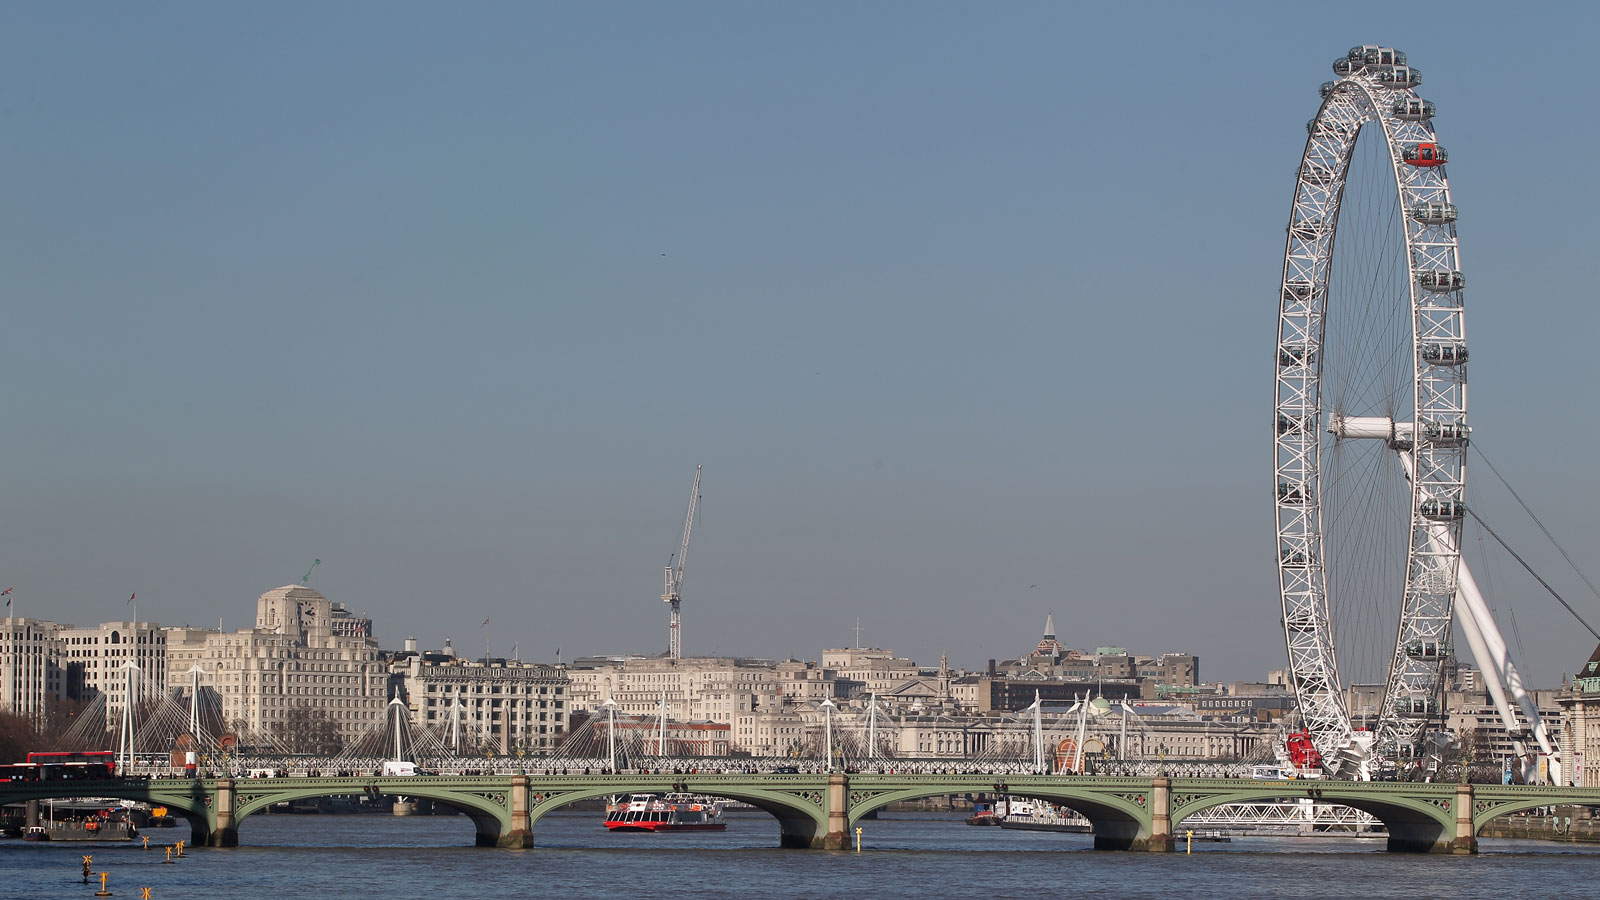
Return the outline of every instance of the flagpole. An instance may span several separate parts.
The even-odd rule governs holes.
[[[4,659],[6,664],[5,673],[5,684],[0,690],[0,700],[8,706],[14,706],[16,701],[16,688],[20,688],[21,681],[17,670],[13,621],[14,609],[13,610],[14,590],[9,587],[6,591],[7,599],[6,606],[7,616]]]

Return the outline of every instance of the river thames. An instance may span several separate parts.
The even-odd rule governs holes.
[[[150,830],[152,850],[130,845],[0,843],[0,898],[88,898],[96,888],[81,884],[81,853],[93,853],[95,870],[110,872],[109,888],[116,897],[135,898],[149,885],[152,899],[260,900],[369,896],[452,898],[514,897],[879,898],[1067,897],[1144,898],[1289,898],[1333,895],[1367,898],[1557,898],[1591,896],[1600,878],[1600,847],[1484,838],[1478,857],[1393,855],[1384,852],[1382,839],[1250,837],[1224,844],[1195,843],[1193,854],[1152,854],[1093,852],[1088,836],[968,827],[958,814],[900,813],[864,822],[863,853],[777,850],[778,828],[764,813],[734,813],[726,832],[706,834],[607,834],[599,812],[565,811],[539,820],[536,850],[510,851],[474,848],[472,823],[464,817],[397,817],[377,815],[286,815],[253,817],[241,828],[242,847],[226,850],[197,849],[170,866],[155,846],[188,837],[188,828]]]

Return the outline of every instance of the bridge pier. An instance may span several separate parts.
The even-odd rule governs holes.
[[[238,847],[238,833],[234,814],[235,782],[231,777],[217,780],[215,794],[212,807],[212,817],[215,823],[205,838],[206,847]]]
[[[1474,819],[1474,806],[1475,796],[1473,786],[1469,783],[1457,784],[1454,801],[1455,821],[1455,834],[1450,846],[1450,852],[1459,855],[1471,855],[1478,853],[1478,844]]]
[[[830,773],[826,795],[827,823],[827,832],[820,844],[820,849],[837,850],[846,849],[849,844],[848,777],[842,773]]]
[[[521,849],[534,847],[533,831],[530,815],[530,798],[529,779],[525,774],[511,777],[510,801],[511,811],[509,827],[499,834],[495,846],[502,848]]]
[[[1151,800],[1151,822],[1149,836],[1141,840],[1136,838],[1128,849],[1152,852],[1173,852],[1175,845],[1171,824],[1171,779],[1166,777],[1157,777],[1152,779]]]

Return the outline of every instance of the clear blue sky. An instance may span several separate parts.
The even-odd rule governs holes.
[[[497,654],[517,641],[525,658],[665,649],[661,569],[677,546],[694,465],[706,467],[685,595],[685,651],[811,657],[854,636],[934,663],[943,647],[960,666],[1021,652],[1053,611],[1066,644],[1200,653],[1207,678],[1256,679],[1284,663],[1273,566],[1269,429],[1276,293],[1293,171],[1331,59],[1361,41],[1401,46],[1425,73],[1462,218],[1475,437],[1568,546],[1590,560],[1596,545],[1594,207],[1595,12],[1490,4],[728,4],[9,4],[0,9],[0,270],[4,292],[0,577],[25,613],[84,623],[119,617],[137,590],[141,615],[167,622],[246,624],[257,593],[295,580],[320,556],[314,586],[376,619],[380,639],[481,648],[489,616]],[[1491,573],[1540,685],[1586,659],[1594,643],[1527,580],[1505,567]],[[1594,619],[1600,605],[1478,481],[1474,497]]]

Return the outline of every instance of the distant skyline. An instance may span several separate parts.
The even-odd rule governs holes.
[[[964,668],[1028,649],[1052,612],[1065,646],[1199,654],[1207,680],[1256,680],[1285,664],[1273,562],[1269,408],[1279,272],[1294,170],[1332,58],[1365,41],[1402,47],[1425,75],[1461,216],[1474,439],[1581,563],[1597,548],[1593,346],[1599,323],[1590,270],[1593,122],[1592,8],[1340,7],[1012,4],[483,4],[351,3],[262,7],[12,5],[0,10],[4,195],[0,208],[0,264],[5,287],[0,576],[24,615],[87,623],[119,618],[137,591],[140,616],[166,623],[243,623],[261,592],[298,581],[315,557],[314,588],[375,620],[380,641],[482,647],[481,620],[529,659],[666,650],[661,570],[677,547],[694,466],[705,472],[683,597],[685,655],[810,656],[863,639],[929,665],[945,649]],[[1525,675],[1547,688],[1590,656],[1595,640],[1492,547],[1480,571]],[[1593,622],[1600,605],[1473,456],[1468,500]]]

